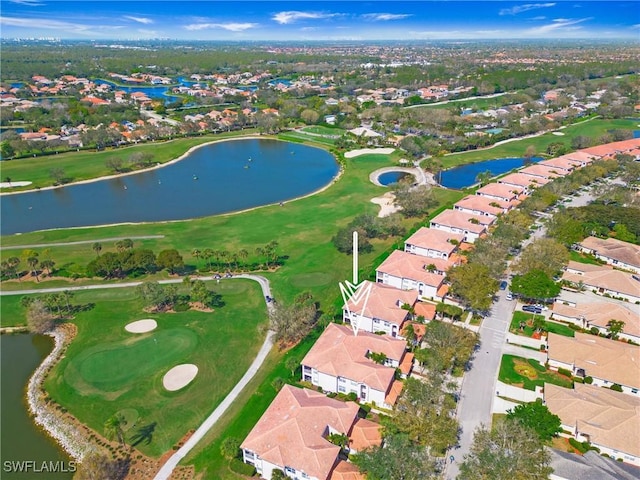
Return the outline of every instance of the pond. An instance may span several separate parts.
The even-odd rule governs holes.
[[[534,157],[527,159],[519,157],[495,159],[463,165],[442,171],[439,175],[437,179],[442,186],[453,189],[460,189],[468,187],[477,183],[476,178],[478,174],[489,170],[493,176],[504,174],[514,169],[522,167],[527,163],[533,163],[541,161],[542,157]]]
[[[188,219],[232,212],[285,201],[311,193],[327,185],[337,175],[339,168],[333,156],[323,149],[273,140],[245,139],[213,143],[195,149],[182,160],[154,170],[110,179],[52,189],[2,196],[0,207],[2,221],[0,231],[3,235],[47,229],[138,222],[152,222]]]
[[[378,176],[378,182],[384,186],[388,186],[394,183],[398,183],[399,182],[406,177],[410,175],[409,173],[398,171],[391,171],[389,172],[385,172]]]
[[[0,420],[2,425],[0,443],[1,447],[0,456],[3,461],[2,480],[24,480],[36,478],[59,480],[72,479],[73,473],[49,472],[37,474],[33,471],[20,473],[7,471],[7,462],[34,461],[41,467],[43,462],[53,462],[62,469],[70,470],[69,457],[58,447],[56,443],[34,424],[29,415],[25,397],[26,385],[32,373],[53,348],[53,341],[49,337],[26,334],[17,335],[0,335],[1,373],[1,382],[2,394],[0,400]],[[64,462],[59,465],[54,462]]]

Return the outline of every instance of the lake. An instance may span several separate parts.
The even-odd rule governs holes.
[[[53,341],[50,337],[27,334],[0,335],[1,379],[0,419],[2,427],[0,436],[1,456],[3,463],[2,480],[24,480],[36,478],[59,480],[72,479],[73,473],[41,473],[27,472],[19,473],[6,471],[6,461],[35,461],[40,467],[43,462],[62,462],[68,470],[70,458],[57,446],[54,440],[47,436],[30,418],[25,397],[26,385],[32,373],[53,348]]]
[[[311,193],[327,185],[337,175],[339,168],[333,156],[323,149],[273,140],[246,139],[218,142],[197,148],[181,161],[154,170],[116,178],[52,189],[1,196],[0,211],[2,220],[0,231],[2,235],[28,232],[46,229],[113,224],[132,222],[152,222],[188,219],[232,212],[259,206],[282,202]]]
[[[438,178],[440,184],[445,187],[453,189],[460,189],[468,187],[477,183],[476,178],[478,174],[489,170],[495,176],[503,174],[517,168],[525,166],[525,158],[501,158],[463,165],[442,171]],[[540,157],[532,157],[529,162],[535,163],[543,159]]]

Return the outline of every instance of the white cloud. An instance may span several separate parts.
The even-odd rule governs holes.
[[[382,21],[399,20],[407,18],[413,15],[411,14],[402,14],[380,13],[371,13],[367,14],[364,14],[361,16],[368,20],[377,21]]]
[[[233,32],[242,32],[249,29],[254,28],[258,26],[258,24],[254,23],[199,23],[197,24],[192,24],[184,26],[185,30],[196,31],[208,29],[222,29]]]
[[[121,30],[125,27],[121,25],[92,25],[68,22],[52,19],[43,19],[8,17],[0,16],[0,25],[4,25],[13,27],[30,29],[28,31],[36,31],[39,29],[63,31],[66,35],[71,33],[85,36],[108,36],[116,32]]]
[[[634,24],[633,26],[632,24],[630,28],[633,29],[640,29],[640,24]]]
[[[556,3],[538,3],[536,4],[528,4],[518,5],[511,8],[507,8],[499,10],[499,15],[514,15],[531,10],[535,9],[552,7],[556,5]]]
[[[146,24],[150,24],[155,23],[151,19],[143,17],[127,16],[122,17],[139,23]]]
[[[322,19],[334,17],[340,15],[333,13],[311,12],[289,11],[283,11],[273,15],[272,19],[278,23],[283,24],[290,24],[295,22],[299,20],[314,19]]]
[[[574,31],[579,30],[583,27],[575,25],[582,23],[591,19],[591,17],[587,18],[577,19],[565,19],[561,18],[555,19],[551,23],[537,27],[529,29],[525,31],[528,36],[539,36],[551,33],[556,33],[559,31]]]
[[[12,4],[13,3],[19,4],[27,6],[40,6],[45,4],[43,3],[42,3],[37,0],[10,0]]]

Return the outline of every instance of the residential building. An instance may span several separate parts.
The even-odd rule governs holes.
[[[453,210],[449,209],[442,212],[432,219],[430,223],[430,228],[444,231],[455,234],[462,235],[465,242],[472,243],[486,232],[488,226],[492,224],[495,218],[467,213],[459,210]]]
[[[476,190],[476,195],[483,196],[502,201],[509,202],[516,200],[524,191],[524,188],[515,186],[497,183],[490,183]]]
[[[552,318],[572,323],[584,329],[597,328],[600,334],[606,335],[609,332],[608,325],[611,320],[615,320],[624,322],[623,330],[618,337],[619,339],[630,340],[640,344],[640,306],[614,303],[613,302],[585,303],[572,305],[568,305],[563,302],[557,302],[553,305]]]
[[[635,396],[640,397],[640,346],[630,344],[593,335],[576,332],[574,337],[568,337],[552,333],[547,334],[548,351],[547,355],[549,367],[556,370],[562,368],[570,371],[573,375],[584,378],[591,377],[593,385],[608,388],[614,385],[619,385],[624,393]]]
[[[530,193],[534,189],[550,182],[551,180],[519,172],[517,173],[512,173],[498,179],[498,183],[520,188],[524,189],[524,193]]]
[[[499,215],[505,213],[511,209],[513,205],[512,203],[484,196],[476,195],[468,195],[453,205],[453,209],[459,211],[475,215],[484,216],[491,218],[495,218]]]
[[[406,351],[406,341],[384,335],[378,335],[361,330],[356,336],[350,327],[331,322],[302,361],[302,380],[320,388],[325,392],[330,392],[346,394],[354,393],[361,402],[374,404],[383,408],[392,409],[400,393],[402,383],[395,380],[395,372],[398,367],[405,376],[412,370],[413,354]],[[372,354],[379,357],[377,362],[369,358]]]
[[[453,263],[441,259],[424,257],[396,250],[384,260],[384,261],[376,270],[376,282],[402,290],[416,290],[420,299],[436,298],[438,290],[444,282],[446,269]]]
[[[464,239],[464,234],[456,234],[431,228],[421,227],[405,241],[404,251],[425,257],[447,259],[457,250],[459,245]]]
[[[608,159],[613,158],[618,154],[628,154],[640,148],[640,138],[634,138],[626,140],[610,143],[584,149],[581,151],[593,156],[602,159]]]
[[[377,283],[365,281],[360,286],[356,293],[343,308],[343,323],[357,325],[359,331],[365,331],[373,333],[378,333],[382,332],[393,337],[399,336],[403,325],[411,316],[409,310],[417,301],[418,293],[414,290],[403,290]],[[368,294],[363,294],[367,289],[371,289]]]
[[[558,157],[552,159],[539,162],[539,164],[552,168],[559,171],[564,175],[568,174],[572,172],[576,169],[581,167],[581,162]]]
[[[614,269],[610,266],[593,265],[570,261],[565,269],[562,279],[577,286],[582,286],[591,290],[599,294],[605,295],[635,303],[640,301],[640,277]]]
[[[581,442],[586,441],[599,449],[601,453],[640,467],[640,398],[633,397],[614,391],[585,384],[575,383],[573,390],[550,384],[544,383],[544,402],[550,411],[560,418],[562,429],[570,433],[572,437]]]
[[[274,470],[278,469],[283,471],[287,477],[298,480],[328,480],[332,478],[332,473],[340,461],[341,448],[328,441],[327,437],[331,434],[350,435],[358,420],[359,406],[353,402],[344,402],[330,398],[318,392],[285,384],[241,445],[244,462],[255,466],[258,473],[262,478],[270,480]]]
[[[574,248],[584,253],[593,255],[598,259],[604,261],[608,264],[622,269],[640,273],[640,246],[612,238],[603,239],[591,236],[586,238],[582,241],[574,245]]]
[[[554,472],[549,476],[549,480],[637,480],[638,476],[637,467],[617,461],[611,458],[604,457],[592,449],[583,454],[578,454],[552,449],[548,450],[551,455],[551,461],[550,465]]]
[[[546,165],[542,165],[538,163],[538,164],[531,165],[518,171],[521,173],[536,177],[553,180],[553,179],[562,176],[564,176],[568,173]]]

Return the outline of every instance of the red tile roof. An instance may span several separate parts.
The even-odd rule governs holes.
[[[439,287],[444,280],[444,276],[427,271],[426,267],[433,263],[437,259],[415,255],[398,250],[394,250],[376,270],[398,278],[406,278],[421,282],[428,286]]]
[[[311,476],[324,480],[329,478],[341,448],[332,444],[325,438],[328,428],[346,435],[351,429],[357,418],[359,406],[352,402],[343,402],[329,398],[322,394],[311,390],[285,385],[242,443],[240,447],[256,453],[263,459],[279,467],[290,466]]]
[[[364,300],[357,304],[350,298],[348,305],[350,311],[364,316],[368,318],[376,318],[388,321],[399,326],[404,322],[409,312],[401,307],[405,304],[412,306],[417,300],[418,292],[410,290],[401,290],[382,284],[366,281],[359,287],[359,292],[371,285],[371,289],[366,306],[363,312],[363,308]]]

